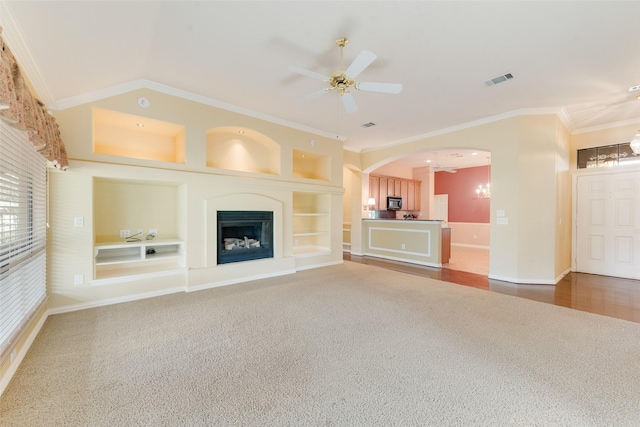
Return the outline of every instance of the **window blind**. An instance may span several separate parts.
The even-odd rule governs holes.
[[[46,296],[46,159],[36,152],[25,133],[8,125],[0,119],[0,355],[8,348],[11,342],[34,313]]]

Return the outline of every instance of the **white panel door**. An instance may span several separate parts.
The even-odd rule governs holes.
[[[443,194],[441,195],[434,195],[434,215],[433,219],[438,220],[442,220],[446,223],[448,223],[448,194]]]
[[[576,226],[577,240],[576,267],[577,271],[587,273],[629,278],[640,278],[640,172],[621,172],[623,173],[583,176],[577,178],[576,215]]]

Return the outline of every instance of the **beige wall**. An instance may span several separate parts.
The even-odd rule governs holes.
[[[375,169],[370,171],[371,174],[403,178],[408,179],[413,179],[413,173],[412,168],[400,165],[390,163],[381,166]]]
[[[193,290],[215,285],[234,283],[247,278],[290,273],[295,270],[342,262],[343,182],[343,151],[342,142],[149,90],[143,89],[91,103],[55,112],[70,159],[69,172],[51,172],[50,197],[51,227],[48,252],[51,267],[48,274],[49,308],[55,312],[184,290]],[[116,234],[121,228],[138,229],[158,228],[160,238],[179,238],[185,242],[186,252],[185,273],[153,278],[128,278],[122,282],[92,286],[94,248],[94,238],[101,242],[120,238]],[[95,107],[182,125],[185,129],[185,163],[161,162],[93,153],[92,112]],[[265,204],[276,211],[277,251],[274,259],[241,263],[232,267],[211,265],[211,224],[207,214],[234,198],[257,210]],[[258,132],[276,143],[280,175],[207,167],[207,130],[232,126]],[[327,202],[321,208],[331,226],[324,241],[330,242],[330,252],[304,257],[295,256],[293,244],[293,196],[295,192],[322,194]],[[321,180],[294,176],[294,154],[296,150],[328,159],[327,176]],[[137,99],[144,96],[151,102],[148,108],[138,107]],[[84,217],[84,227],[73,227],[76,216]],[[76,275],[84,276],[84,285],[73,285]]]
[[[490,248],[490,224],[486,223],[467,223],[449,222],[448,224],[451,229],[451,244],[462,246],[471,247]]]
[[[577,166],[577,150],[579,149],[596,147],[624,143],[629,142],[640,129],[640,118],[637,122],[609,128],[587,131],[576,133],[570,136],[570,142],[571,146],[570,155],[570,170],[575,171]]]
[[[351,222],[351,243],[350,249],[352,254],[357,255],[362,255],[362,250],[361,238],[362,234],[362,223],[361,219],[365,212],[363,209],[364,204],[362,200],[362,189],[363,185],[362,178],[362,174],[360,171],[345,167],[344,170],[344,177],[345,197],[343,203],[344,207],[343,222]],[[367,186],[369,181],[367,175]]]
[[[559,205],[560,184],[557,175],[558,168],[569,158],[567,143],[558,142],[560,128],[564,128],[555,114],[519,116],[393,146],[361,153],[360,161],[363,172],[367,173],[388,161],[420,151],[447,148],[464,148],[490,151],[492,158],[492,185],[490,243],[490,277],[497,279],[521,283],[556,283],[557,271],[564,271],[570,268],[570,249],[561,243],[566,237],[566,229],[558,227],[559,218],[570,216],[570,207],[565,204]],[[504,212],[509,224],[501,225],[496,223],[496,213],[499,209]]]
[[[416,168],[412,169],[412,179],[419,181],[421,181],[420,194],[420,204],[419,219],[433,219],[434,174],[432,170],[428,165],[424,167]]]
[[[360,164],[364,173],[375,169],[384,163],[426,149],[453,148],[474,148],[492,151],[492,190],[490,235],[491,259],[490,276],[516,282],[554,283],[563,275],[569,271],[571,266],[572,216],[572,173],[576,171],[577,149],[623,143],[630,141],[640,127],[640,122],[606,128],[578,132],[572,135],[555,115],[532,115],[516,117],[395,146],[361,153]],[[499,209],[504,211],[509,221],[508,225],[496,225],[496,213]]]
[[[432,221],[404,221],[370,220],[362,220],[362,248],[365,255],[375,256],[394,260],[411,262],[423,265],[437,267],[441,266],[442,236],[441,222]]]
[[[556,213],[557,235],[555,253],[556,258],[555,261],[556,267],[555,274],[558,279],[568,272],[571,266],[572,236],[572,182],[570,158],[573,151],[570,146],[571,135],[563,124],[558,119],[556,128],[557,132],[557,141],[556,172],[557,179],[556,186]]]

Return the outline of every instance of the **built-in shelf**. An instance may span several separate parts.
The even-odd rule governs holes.
[[[343,230],[342,228],[343,236],[343,251],[348,252],[352,251],[351,250],[351,223],[349,222],[343,222]]]
[[[150,160],[182,164],[185,164],[185,127],[181,125],[104,109],[93,108],[93,153],[111,155],[135,159]]]
[[[272,139],[261,133],[251,129],[232,126],[225,126],[208,130],[206,136],[206,163],[207,167],[244,172],[280,175],[280,145]]]
[[[146,240],[139,242],[116,242],[99,244],[94,247],[95,271],[94,279],[98,280],[102,279],[145,274],[153,274],[180,269],[184,267],[184,242],[177,240]]]
[[[331,252],[330,248],[325,247],[311,246],[299,246],[294,248],[293,252],[294,256],[299,257],[307,257],[328,254],[332,253]]]
[[[329,156],[297,150],[293,149],[293,177],[298,178],[304,178],[327,181],[330,179],[331,165],[331,160]]]
[[[294,193],[293,208],[293,254],[296,256],[310,256],[312,255],[330,253],[331,230],[330,225],[330,198],[328,194],[312,193]]]

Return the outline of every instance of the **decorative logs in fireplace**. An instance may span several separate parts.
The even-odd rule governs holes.
[[[217,263],[222,264],[247,261],[273,257],[273,212],[267,211],[217,211],[217,220],[218,239],[217,246]]]
[[[245,236],[244,235],[244,239],[234,238],[224,238],[224,244],[225,250],[233,250],[247,248],[255,248],[260,247],[260,241],[255,239],[251,239]]]

